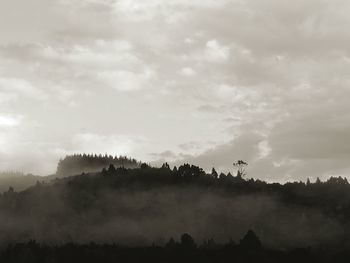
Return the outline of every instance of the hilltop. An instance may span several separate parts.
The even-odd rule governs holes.
[[[56,175],[60,177],[65,176],[75,175],[83,173],[89,173],[101,171],[103,168],[107,168],[111,164],[117,167],[132,168],[136,168],[140,167],[141,163],[135,159],[124,156],[115,156],[104,154],[106,155],[86,154],[75,154],[73,155],[69,155],[59,161],[57,168]]]
[[[133,168],[140,168],[141,162],[135,159],[124,156],[99,155],[93,154],[75,154],[65,156],[64,158],[59,160],[57,167],[56,173],[46,176],[42,176],[30,174],[25,174],[21,172],[0,172],[0,193],[7,191],[10,187],[17,191],[22,191],[29,187],[34,185],[38,182],[45,182],[47,183],[56,178],[72,176],[73,175],[78,175],[82,173],[89,173],[98,172],[112,164],[116,167]]]

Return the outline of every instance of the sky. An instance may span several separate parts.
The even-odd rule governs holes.
[[[350,2],[345,0],[161,0],[0,0],[0,170],[13,170],[44,175],[55,172],[58,160],[68,154],[86,152],[129,156],[155,164],[167,161],[174,165],[189,162],[207,169],[215,166],[218,171],[234,172],[233,161],[241,159],[249,163],[247,171],[249,177],[280,182],[350,175],[350,86],[350,15]]]

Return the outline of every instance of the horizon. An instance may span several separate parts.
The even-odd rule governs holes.
[[[152,163],[150,162],[144,162],[141,160],[136,159],[130,156],[120,155],[115,155],[88,153],[76,153],[69,155],[67,155],[59,159],[57,163],[57,168],[58,168],[60,162],[64,160],[68,157],[79,156],[85,156],[89,157],[98,158],[102,157],[102,159],[106,157],[115,159],[124,158],[134,161],[140,164],[146,164],[153,168],[159,169],[165,164],[169,165],[171,170],[187,164],[194,165],[190,163],[186,162],[173,164],[169,164],[168,162],[161,163],[157,162]],[[330,175],[322,179],[320,177],[312,178],[306,177],[305,180],[294,180],[292,179],[284,181],[272,180],[258,178],[250,175],[249,172],[249,164],[246,163],[247,166],[243,175],[242,178],[247,181],[252,179],[255,180],[259,180],[268,184],[275,184],[275,183],[283,185],[290,183],[302,183],[306,184],[308,181],[312,184],[316,184],[319,179],[323,184],[333,178],[339,178],[347,180],[347,176],[334,175]],[[56,175],[59,176],[57,169],[56,169],[54,173],[41,175],[37,174],[29,173],[23,171],[13,170],[3,171],[5,170],[0,170],[0,176],[5,175],[10,175],[10,177],[14,175],[21,176],[33,176],[48,177]],[[233,169],[227,171],[223,171],[219,170],[215,167],[211,167],[210,169],[203,169],[203,167],[199,166],[198,167],[203,170],[206,174],[210,175],[214,168],[218,175],[222,173],[226,176],[230,174],[235,177],[238,176],[238,168],[233,165]],[[87,170],[82,173],[86,174],[93,174],[97,172],[86,168]],[[108,163],[108,165],[102,166],[107,169],[110,164],[116,167],[125,167],[123,166],[116,166],[112,163]],[[128,167],[125,169],[140,169],[140,167]],[[80,174],[68,174],[65,176],[75,176]],[[101,171],[96,171],[99,172],[103,172],[101,167]]]

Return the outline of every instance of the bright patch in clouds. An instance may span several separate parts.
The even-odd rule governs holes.
[[[209,61],[216,62],[224,62],[229,59],[230,51],[229,47],[224,46],[220,44],[219,44],[217,40],[214,39],[209,41],[206,44],[206,52],[205,50],[206,57]]]
[[[20,118],[16,118],[7,116],[1,116],[0,114],[0,127],[14,127],[19,125],[20,123]]]
[[[181,73],[186,76],[192,76],[196,74],[196,72],[190,67],[184,67],[186,68],[182,68]]]
[[[71,152],[81,152],[103,154],[105,153],[113,155],[128,155],[133,153],[142,143],[142,138],[135,137],[123,135],[102,135],[90,133],[83,133],[75,136],[73,140],[74,148]]]
[[[259,157],[257,158],[262,159],[266,157],[270,154],[272,149],[270,147],[268,141],[264,140],[265,141],[261,141],[258,145],[259,149]]]

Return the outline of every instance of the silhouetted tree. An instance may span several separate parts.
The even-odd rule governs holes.
[[[237,177],[241,178],[245,176],[246,175],[245,171],[245,167],[249,164],[247,163],[242,160],[239,160],[233,163],[234,168],[235,167],[237,167]]]
[[[108,172],[106,168],[104,167],[101,172],[103,176],[109,175],[108,174]]]
[[[213,178],[217,179],[218,178],[218,174],[215,169],[216,168],[212,168],[211,175]]]
[[[245,247],[243,248],[254,249],[259,249],[262,247],[260,239],[257,236],[252,230],[248,230],[248,231],[244,237],[240,241],[240,246]]]
[[[197,246],[194,240],[191,235],[190,235],[186,233],[181,236],[181,247],[185,249],[195,249]]]
[[[168,163],[166,162],[165,164],[164,162],[161,168],[165,169],[170,170],[170,167]]]
[[[173,172],[175,175],[178,171],[177,167],[175,166],[174,165]]]
[[[224,173],[220,173],[219,178],[219,180],[223,181],[227,179],[227,177]]]
[[[306,185],[309,186],[311,185],[310,180],[308,177],[307,180]]]
[[[108,173],[110,174],[114,174],[116,171],[116,169],[113,164],[110,164],[108,168]]]
[[[141,169],[145,169],[149,168],[149,165],[145,163],[142,163],[140,167]]]
[[[8,193],[11,194],[15,192],[13,187],[11,185],[8,190]]]
[[[217,249],[218,247],[218,245],[213,238],[211,238],[206,240],[205,240],[202,245],[201,248],[205,249],[214,250],[212,249]]]
[[[165,247],[169,249],[172,249],[176,247],[177,245],[174,239],[172,238],[171,237],[167,243],[166,243]]]

